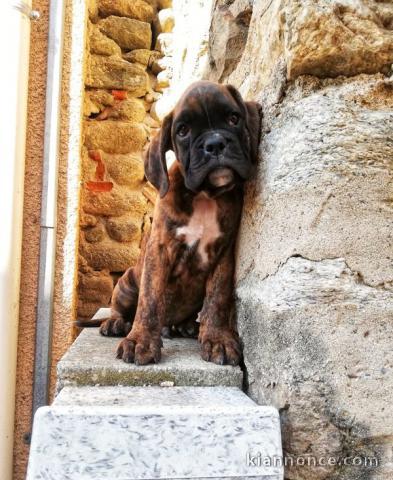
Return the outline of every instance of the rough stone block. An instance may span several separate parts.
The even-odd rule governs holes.
[[[121,216],[127,213],[132,212],[143,216],[147,209],[146,201],[143,196],[138,193],[126,191],[115,187],[111,192],[94,192],[84,189],[82,192],[82,202],[83,210],[87,213],[95,215],[110,216]]]
[[[97,329],[84,329],[69,350],[58,364],[58,392],[65,386],[98,385],[106,386],[117,385],[159,385],[163,382],[172,382],[177,386],[230,386],[241,387],[243,375],[239,367],[221,366],[202,360],[197,340],[189,339],[163,339],[162,359],[160,363],[144,366],[137,366],[125,363],[115,357],[116,348],[119,342],[119,338],[110,338],[101,336]]]
[[[206,387],[184,386],[169,386],[165,387],[155,386],[134,387],[120,386],[80,386],[76,387],[64,387],[55,398],[53,405],[58,406],[104,406],[133,407],[176,406],[180,407],[187,406],[193,406],[198,407],[209,406],[214,408],[227,406],[246,407],[256,406],[255,402],[237,387],[230,387],[216,386]]]
[[[141,97],[145,95],[147,91],[147,87],[148,77],[143,68],[138,65],[128,62],[119,57],[111,56],[91,55],[88,63],[86,77],[86,85],[95,88],[114,89],[127,90],[129,94],[137,97]]]
[[[161,10],[158,12],[158,18],[159,32],[162,33],[169,33],[173,30],[174,26],[174,17],[173,10],[170,8],[166,8]]]
[[[165,70],[158,73],[157,77],[156,90],[161,90],[165,88],[169,87],[170,81],[170,75],[169,70]]]
[[[361,73],[376,73],[382,71],[388,72],[393,59],[393,32],[391,28],[387,28],[386,21],[390,22],[393,15],[393,4],[381,6],[375,1],[356,2],[326,1],[312,2],[308,1],[299,12],[300,2],[286,2],[290,9],[286,11],[286,21],[288,26],[285,37],[285,50],[287,55],[288,77],[293,78],[305,74],[310,74],[323,77],[329,77],[341,75],[351,76]]]
[[[121,49],[118,44],[108,37],[101,32],[96,25],[89,23],[88,29],[89,37],[88,37],[90,53],[95,54],[107,56],[115,55],[121,56]]]
[[[123,55],[123,58],[128,61],[134,63],[139,63],[147,67],[150,67],[154,61],[158,58],[162,57],[162,54],[159,52],[150,50],[142,49],[138,49],[129,52]]]
[[[78,318],[91,318],[98,309],[102,307],[106,307],[109,304],[113,288],[113,280],[109,273],[93,271],[91,269],[85,272],[79,271],[78,274],[78,301],[77,310]]]
[[[126,50],[143,49],[151,49],[152,36],[151,27],[149,23],[124,17],[110,16],[98,22],[98,26],[103,33],[115,41],[121,48]]]
[[[184,479],[188,478],[217,480],[225,478],[241,479],[282,480],[283,476],[282,468],[278,466],[255,465],[249,458],[281,459],[279,415],[274,408],[257,406],[238,389],[202,388],[171,388],[115,389],[91,388],[70,390],[52,406],[40,408],[35,417],[27,480],[31,480],[61,474],[66,478],[77,478],[83,480],[111,478],[128,479]],[[88,402],[81,406],[83,392]],[[111,396],[113,401],[118,397],[118,404],[111,403]]]
[[[106,272],[101,272],[93,271],[85,274],[78,272],[78,294],[80,299],[83,298],[92,301],[98,302],[104,305],[108,305],[113,289],[113,278]]]
[[[131,266],[135,264],[139,256],[140,251],[139,247],[140,237],[140,229],[135,232],[135,242],[120,243],[109,238],[106,238],[102,241],[98,243],[90,243],[83,241],[80,242],[79,250],[81,254],[85,259],[90,267],[99,270],[106,269],[112,272],[122,272]]]
[[[104,90],[96,89],[98,90],[89,90],[85,91],[84,98],[84,107],[83,112],[86,117],[88,117],[92,114],[97,114],[101,112],[106,106],[110,106],[114,105],[114,99],[112,95],[108,92]]]
[[[162,71],[167,69],[172,70],[173,68],[173,59],[169,57],[162,57],[164,58],[159,58],[152,63],[151,68],[152,72],[156,75]]]
[[[131,99],[126,99],[120,102],[116,106],[116,110],[119,119],[136,123],[142,122],[145,116],[145,109],[142,101],[138,99],[134,98],[129,98]]]
[[[83,235],[85,240],[90,243],[94,243],[102,241],[105,235],[105,229],[102,223],[96,223],[98,224],[93,227],[89,227],[84,229],[83,231]]]
[[[151,0],[157,2],[157,5],[159,9],[166,9],[171,7],[172,5],[172,0]]]
[[[214,60],[211,64],[211,68],[209,72],[209,78],[216,81],[221,82],[230,75],[237,65],[245,48],[246,44],[253,7],[252,3],[247,0],[236,0],[229,2],[222,0],[218,0],[217,6],[214,10],[211,21],[208,47],[209,51],[209,57]],[[254,7],[256,11],[263,2],[255,2]]]
[[[130,242],[134,240],[139,240],[141,233],[141,218],[136,218],[132,215],[133,216],[129,216],[109,218],[106,222],[106,229],[110,237],[114,240],[121,242]]]
[[[292,255],[298,254],[310,259],[337,258],[344,257],[352,271],[356,271],[369,286],[380,287],[393,285],[392,251],[391,236],[392,203],[388,199],[393,197],[392,169],[393,143],[386,141],[393,128],[393,113],[387,106],[392,97],[393,81],[380,76],[364,76],[347,79],[321,81],[314,78],[299,79],[287,93],[280,105],[280,111],[270,111],[271,117],[265,117],[267,132],[263,136],[261,148],[264,160],[256,181],[251,183],[246,195],[240,238],[248,248],[239,249],[238,269],[240,278],[254,265],[261,278],[270,275]]]
[[[105,90],[100,89],[97,89],[93,90],[89,90],[85,92],[85,95],[88,96],[91,101],[99,106],[101,110],[104,106],[113,106],[114,104],[114,98],[112,94]]]
[[[380,2],[372,0],[357,1],[321,0],[274,0],[268,4],[262,1],[254,2],[251,21],[247,30],[247,41],[242,46],[243,50],[240,61],[236,64],[232,63],[232,50],[228,51],[225,61],[232,64],[226,81],[242,87],[243,92],[249,92],[253,99],[263,88],[275,86],[280,75],[291,79],[308,74],[323,77],[352,76],[363,73],[371,74],[380,72],[389,73],[393,58],[393,31],[392,27],[393,7],[392,2]],[[222,12],[217,8],[212,21],[213,28],[210,35],[213,40],[209,57],[213,65],[217,63],[220,67],[224,63],[222,50],[214,47],[226,43],[221,34]],[[212,79],[218,79],[219,72],[213,72]],[[226,37],[229,45],[230,38]],[[216,22],[217,29],[213,29]]]
[[[371,465],[349,463],[345,468],[340,469],[339,479],[363,478],[363,474],[374,472],[372,478],[391,478],[393,467],[389,467],[390,455],[383,438],[391,438],[393,431],[391,423],[387,422],[385,412],[390,410],[392,381],[389,375],[392,358],[393,328],[391,320],[393,313],[393,292],[368,286],[345,263],[344,258],[315,261],[296,256],[291,258],[273,274],[261,282],[252,276],[241,282],[237,287],[239,330],[245,346],[244,352],[252,398],[263,404],[272,404],[282,411],[283,445],[286,453],[300,458],[306,452],[313,458],[346,458],[370,459]],[[337,465],[299,465],[295,464],[287,469],[288,477],[301,480],[333,478]],[[380,469],[388,469],[387,477],[383,476]]]
[[[151,22],[154,15],[154,8],[143,0],[98,0],[98,6],[99,12],[102,17],[113,15],[121,17],[126,17],[146,22]]]
[[[144,176],[144,170],[143,161],[140,154],[114,155],[104,154],[103,158],[108,172],[111,177],[118,185],[134,187],[135,188],[141,186]]]
[[[89,19],[93,21],[96,21],[98,17],[98,11],[97,0],[87,0],[87,7],[88,11]]]
[[[82,212],[80,215],[80,221],[79,223],[81,228],[93,227],[97,225],[98,220],[95,216],[88,214],[86,214]]]
[[[382,467],[390,462],[382,438],[390,438],[393,433],[392,425],[385,421],[390,401],[393,330],[391,319],[393,315],[392,220],[393,176],[393,145],[386,141],[393,128],[393,113],[387,106],[391,100],[392,82],[381,75],[371,77],[364,75],[352,79],[326,80],[303,78],[295,82],[278,105],[264,111],[263,159],[255,181],[251,182],[246,195],[240,232],[237,267],[238,325],[243,342],[251,395],[260,402],[272,404],[282,410],[284,449],[294,455],[302,455],[305,451],[314,456],[358,456],[375,458]],[[300,480],[333,478],[336,473],[341,480],[360,478],[362,468],[351,465],[339,469],[333,465],[313,467],[296,467],[289,469],[288,477]]]
[[[141,151],[147,139],[146,131],[141,125],[128,122],[107,120],[105,121],[87,121],[84,128],[85,140],[84,144],[87,149],[92,150],[102,150],[107,153],[120,154],[124,154]]]

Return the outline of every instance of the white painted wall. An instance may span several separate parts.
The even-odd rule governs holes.
[[[0,111],[0,262],[0,476],[1,480],[12,480],[12,457],[14,418],[15,387],[19,293],[23,201],[23,185],[25,146],[28,64],[30,20],[12,7],[17,1],[6,0],[5,5],[2,5],[3,19],[0,31],[0,57],[2,61],[3,71],[0,77],[0,90],[2,94],[2,105]]]

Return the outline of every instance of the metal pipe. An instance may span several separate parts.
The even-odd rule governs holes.
[[[1,228],[0,237],[0,398],[0,479],[5,480],[12,480],[15,397],[19,304],[20,273],[23,218],[23,198],[26,132],[30,27],[30,20],[15,10],[11,2],[6,2],[4,20],[0,32],[0,56],[8,74],[0,76],[0,88],[3,93],[0,117],[1,170],[0,181]]]
[[[56,226],[58,169],[59,135],[59,125],[62,61],[65,1],[51,1],[50,7],[48,49],[44,145],[43,168],[43,184],[42,193],[39,273],[37,311],[33,400],[33,415],[39,406],[48,405],[49,395],[49,384],[53,307]]]

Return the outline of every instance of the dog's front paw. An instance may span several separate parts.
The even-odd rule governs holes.
[[[117,357],[128,363],[134,362],[137,365],[145,365],[151,363],[159,363],[161,356],[161,352],[162,342],[160,337],[156,338],[149,333],[135,334],[131,332],[125,339],[120,342],[117,349]]]
[[[234,366],[239,364],[241,357],[241,349],[237,333],[234,332],[228,329],[221,329],[213,327],[209,327],[201,329],[199,336],[199,341],[201,344],[201,355],[203,360],[212,362],[220,365],[227,364]]]
[[[123,317],[118,317],[116,318],[110,318],[104,321],[101,325],[99,330],[102,336],[127,336],[130,331],[133,323],[125,321]]]

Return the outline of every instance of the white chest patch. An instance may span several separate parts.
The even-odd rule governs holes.
[[[202,259],[202,263],[207,263],[208,259],[207,246],[215,241],[221,234],[217,218],[217,204],[215,200],[208,197],[203,193],[196,195],[193,201],[193,212],[187,225],[177,228],[176,233],[177,236],[184,236],[185,241],[189,247],[192,247],[195,243],[199,241],[198,248],[197,250]]]

